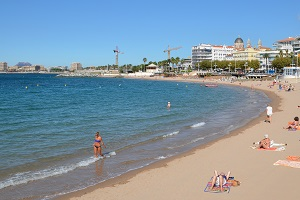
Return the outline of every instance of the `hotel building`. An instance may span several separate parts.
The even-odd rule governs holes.
[[[8,67],[6,62],[0,62],[0,71],[5,72],[8,70]]]
[[[78,62],[74,62],[71,64],[70,71],[75,71],[84,69],[82,67],[82,64]]]
[[[197,63],[202,61],[207,60],[211,61],[218,60],[222,61],[223,60],[233,60],[231,56],[234,50],[233,46],[220,45],[200,44],[196,46],[193,46],[192,49],[192,66],[195,67]]]

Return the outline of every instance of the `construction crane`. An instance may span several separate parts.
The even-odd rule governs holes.
[[[162,52],[168,52],[168,59],[170,59],[170,51],[175,50],[179,50],[177,49],[183,48],[181,46],[173,48],[170,48],[168,44],[168,49],[167,49]]]
[[[119,51],[118,47],[117,45],[115,50],[112,51],[115,53],[116,57],[116,61],[114,62],[116,62],[116,66],[118,66],[118,54],[124,54],[124,53]]]

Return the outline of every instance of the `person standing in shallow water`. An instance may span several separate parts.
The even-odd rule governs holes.
[[[99,132],[96,132],[95,136],[94,145],[93,144],[94,148],[94,154],[97,159],[98,155],[103,156],[102,151],[102,144],[106,149],[106,147],[103,141],[102,137],[101,137]]]
[[[271,123],[271,117],[273,113],[272,112],[272,107],[268,104],[266,108],[267,116],[266,120],[264,121],[267,122]]]
[[[167,104],[167,109],[170,109],[171,105],[171,103],[169,101]]]

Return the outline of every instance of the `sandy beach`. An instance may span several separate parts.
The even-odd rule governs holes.
[[[203,147],[199,147],[181,155],[160,161],[152,165],[142,169],[136,170],[125,175],[87,189],[62,196],[58,199],[85,200],[95,199],[112,200],[126,200],[155,199],[159,200],[182,199],[194,200],[199,199],[229,199],[234,200],[241,199],[245,200],[250,199],[260,199],[264,198],[273,199],[279,199],[283,198],[292,199],[298,199],[299,197],[296,187],[300,178],[300,169],[289,167],[272,165],[278,160],[284,160],[289,156],[300,156],[299,152],[300,144],[300,131],[289,131],[282,128],[287,125],[287,121],[292,121],[295,116],[299,116],[300,108],[298,108],[300,96],[299,90],[300,84],[293,80],[287,80],[295,86],[295,91],[287,92],[282,90],[278,90],[278,84],[270,88],[271,81],[248,81],[231,83],[218,81],[218,83],[233,85],[239,87],[253,87],[254,90],[263,90],[270,98],[273,109],[272,122],[268,123],[264,122],[267,113],[262,113],[259,117],[253,120],[246,125],[232,132],[228,135]],[[231,175],[241,182],[241,185],[237,187],[231,187],[230,193],[216,193],[204,192],[207,183],[213,175],[214,170],[226,172],[231,170]],[[278,143],[288,143],[284,151],[270,151],[258,150],[250,148],[253,142],[256,142],[263,138],[265,134],[268,134],[270,139]],[[204,83],[199,79],[194,79],[186,80],[181,78],[177,81],[186,81]],[[169,80],[176,81],[175,79],[171,78]]]

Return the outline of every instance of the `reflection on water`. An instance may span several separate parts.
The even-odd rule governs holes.
[[[105,159],[101,159],[96,162],[95,163],[95,172],[96,176],[101,176],[103,172],[104,160]]]

